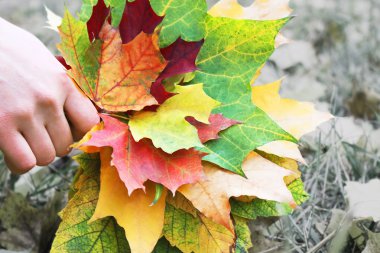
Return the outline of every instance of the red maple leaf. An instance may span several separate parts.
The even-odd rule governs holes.
[[[95,39],[99,39],[99,35],[105,22],[107,18],[110,14],[110,9],[105,6],[104,0],[98,0],[98,3],[93,7],[93,11],[90,19],[88,20],[87,25],[88,32],[90,40],[91,42]]]
[[[156,15],[152,8],[148,0],[136,0],[133,2],[128,2],[125,10],[119,27],[122,40],[124,44],[129,42],[133,40],[136,36],[142,32],[148,34],[152,34],[157,26],[159,25],[164,18]]]
[[[151,93],[155,98],[160,105],[169,98],[175,95],[166,91],[161,82],[165,79],[176,75],[188,73],[195,71],[197,68],[195,62],[197,56],[202,46],[204,41],[194,42],[187,42],[179,38],[176,42],[169,46],[165,48],[160,49],[161,53],[168,62],[167,65],[158,78],[151,87]]]
[[[169,63],[161,74],[158,79],[160,81],[165,79],[169,77],[181,74],[193,72],[193,71],[198,70],[196,66],[195,61],[204,41],[192,42],[187,42],[179,38],[176,42],[169,46],[161,49],[161,53],[164,57]]]
[[[56,58],[62,65],[66,70],[70,70],[71,68],[67,63],[65,59],[61,56],[55,56]]]
[[[219,132],[239,123],[238,121],[233,120],[226,118],[221,114],[212,114],[209,119],[210,124],[206,124],[196,121],[194,118],[190,117],[187,118],[187,121],[197,128],[199,137],[202,143],[204,143],[210,140],[217,139],[219,138],[218,134]]]
[[[181,150],[172,154],[168,154],[161,150],[154,147],[150,140],[143,140],[139,142],[135,142],[130,132],[128,125],[110,116],[100,115],[103,120],[104,126],[103,130],[92,133],[92,138],[81,146],[98,147],[112,147],[113,150],[111,163],[118,171],[120,177],[126,186],[130,195],[135,190],[140,188],[144,190],[144,183],[148,180],[164,185],[174,193],[180,186],[197,182],[204,177],[201,161],[203,154],[193,149],[187,150]]]

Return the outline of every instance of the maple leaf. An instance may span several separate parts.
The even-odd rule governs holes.
[[[151,94],[155,97],[159,104],[161,104],[169,98],[173,96],[174,94],[166,91],[162,83],[167,78],[195,71],[197,69],[195,63],[196,58],[203,44],[203,41],[195,42],[187,42],[179,38],[176,42],[169,46],[161,49],[161,53],[168,62],[166,68],[162,71],[160,75],[151,88]]]
[[[159,76],[158,81],[162,81],[162,80],[176,75],[183,74],[195,71],[197,68],[195,62],[197,56],[203,44],[203,41],[193,42],[187,42],[181,39],[177,39],[173,44],[165,48],[161,48],[161,53],[168,62],[167,66]]]
[[[207,95],[218,101],[222,102],[221,106],[215,109],[212,113],[221,113],[225,117],[239,121],[241,124],[233,126],[220,134],[220,139],[206,143],[202,151],[210,154],[203,159],[231,171],[244,176],[241,166],[243,161],[251,151],[271,141],[279,140],[296,141],[292,136],[282,129],[260,109],[252,104],[251,95],[252,91],[250,82],[260,68],[274,51],[274,38],[282,26],[286,23],[288,19],[271,21],[235,20],[227,18],[216,18],[208,16],[206,20],[206,33],[205,42],[198,56],[196,63],[198,69],[191,83],[204,83],[204,89]],[[222,87],[229,92],[222,92]]]
[[[293,210],[294,206],[287,203],[282,203],[275,201],[265,200],[256,198],[250,201],[242,201],[235,199],[230,199],[231,207],[231,213],[236,216],[242,217],[250,220],[255,219],[258,217],[271,217],[287,215],[291,214]],[[302,183],[301,179],[296,179],[287,186],[292,195],[294,200],[297,205],[300,205],[308,199],[309,195],[305,192],[303,183]]]
[[[98,80],[96,87],[91,90],[93,101],[103,108],[110,111],[116,111],[139,110],[146,106],[158,103],[150,93],[151,83],[155,81],[161,71],[165,68],[166,64],[157,47],[157,37],[141,33],[132,41],[127,44],[122,44],[119,31],[106,24],[99,36],[104,42],[101,49],[100,66]]]
[[[332,118],[331,114],[317,111],[313,104],[305,102],[299,102],[291,99],[281,98],[279,92],[282,80],[279,80],[270,84],[259,86],[254,86],[252,89],[252,102],[264,111],[277,123],[284,129],[298,139],[302,136],[310,132],[314,131],[317,126],[326,121]],[[258,148],[259,150],[282,157],[290,158],[304,163],[304,160],[298,148],[297,144],[285,141],[274,141]]]
[[[66,62],[64,58],[61,56],[56,56],[56,58],[62,65],[66,70],[70,70],[71,68]]]
[[[198,136],[197,129],[184,119],[187,117],[194,117],[197,121],[208,124],[211,111],[220,104],[209,97],[204,93],[202,84],[196,84],[188,86],[176,86],[172,92],[178,94],[168,99],[158,108],[157,112],[138,112],[130,119],[129,124],[134,140],[139,141],[144,138],[150,138],[156,148],[161,148],[166,152],[170,154],[181,149],[188,149],[194,147],[203,147]]]
[[[208,12],[211,15],[215,17],[225,17],[237,19],[265,20],[274,20],[283,18],[287,17],[291,14],[292,10],[289,6],[289,0],[255,0],[251,5],[247,7],[243,7],[237,0],[221,0],[214,5]],[[289,40],[280,33],[276,37],[275,46],[278,47],[289,42]]]
[[[294,181],[295,180],[300,178],[301,174],[297,161],[293,159],[285,157],[276,156],[276,155],[264,152],[258,149],[257,149],[252,153],[256,153],[258,154],[264,158],[284,168],[294,172],[294,174],[289,176],[284,177],[284,182],[288,185]]]
[[[185,253],[200,253],[223,252],[229,252],[234,243],[235,235],[224,227],[212,221],[201,214],[196,212],[196,216],[194,216],[190,213],[186,212],[181,206],[177,206],[167,203],[165,213],[165,221],[163,230],[163,234],[170,244],[178,248]],[[179,203],[186,203],[184,202],[176,202]],[[189,206],[189,203],[184,205]]]
[[[80,13],[80,17],[83,22],[87,22],[88,33],[91,41],[98,38],[102,27],[107,18],[112,18],[112,25],[115,27],[119,27],[123,45],[133,40],[136,36],[142,32],[149,34],[152,34],[154,30],[162,20],[162,18],[156,15],[150,6],[149,0],[138,0],[134,1],[118,0],[99,0],[97,1],[89,0],[84,2]]]
[[[106,6],[104,0],[98,0],[95,6],[93,5],[97,1],[93,1],[89,0],[89,2],[85,1],[83,3],[82,8],[80,13],[80,17],[81,21],[86,22],[87,26],[87,29],[90,41],[94,41],[95,39],[99,39],[99,35],[102,28],[107,18],[109,17],[110,13],[110,8]]]
[[[237,216],[252,220],[258,217],[274,217],[288,215],[292,213],[293,209],[289,204],[280,203],[275,201],[271,201],[260,199],[255,199],[249,202],[239,201],[235,199],[230,199],[231,209],[231,213]]]
[[[172,247],[168,241],[164,238],[164,237],[160,239],[155,248],[153,252],[151,253],[183,253],[178,248],[174,247]]]
[[[149,0],[135,0],[135,1],[128,3],[123,14],[119,28],[122,40],[124,44],[129,42],[133,40],[136,36],[142,32],[149,34],[152,34],[157,26],[161,23],[162,17],[157,16],[153,10],[150,5]]]
[[[63,224],[69,232],[75,231],[73,236],[61,230],[55,250],[70,251],[74,245],[93,243],[98,251],[109,245],[116,247],[114,240],[106,241],[96,229],[105,229],[106,236],[111,234],[108,224],[116,225],[114,235],[117,239],[123,229],[117,226],[112,215],[124,229],[132,252],[247,252],[252,245],[247,221],[257,217],[287,214],[307,199],[295,159],[302,159],[295,143],[304,132],[314,129],[322,117],[310,105],[280,98],[278,94],[279,87],[272,84],[262,87],[250,87],[274,50],[279,31],[289,18],[272,21],[234,20],[230,18],[240,12],[243,19],[283,18],[289,15],[288,0],[257,0],[249,8],[242,7],[234,0],[222,0],[209,13],[223,18],[207,15],[205,0],[85,0],[78,21],[66,12],[60,31],[62,38],[60,50],[71,69],[67,72],[88,97],[109,114],[100,114],[103,121],[96,126],[75,146],[88,153],[100,152],[102,165],[99,201],[92,191],[87,194],[87,186],[99,191],[99,173],[92,179],[87,168],[79,170],[71,203],[94,211],[94,204],[98,202],[91,224],[82,225],[74,222],[88,222],[89,214]],[[101,245],[79,230],[89,231],[100,238]],[[154,190],[155,183],[163,190],[161,198]],[[91,206],[86,206],[84,193],[91,197]],[[71,206],[67,214],[77,214],[77,206]],[[124,250],[129,250],[128,242],[122,237]],[[86,239],[79,242],[75,235]],[[202,159],[210,162],[202,166]],[[159,202],[149,208],[153,200]],[[92,164],[93,169],[98,169],[98,164]],[[302,107],[307,108],[307,113],[302,111]],[[167,194],[169,189],[174,195]]]
[[[148,180],[162,184],[174,193],[181,185],[196,182],[204,177],[202,168],[201,159],[203,155],[194,149],[188,150],[181,150],[170,155],[154,147],[149,140],[143,140],[136,143],[130,133],[128,125],[112,117],[102,114],[101,117],[104,121],[88,135],[79,143],[74,146],[87,151],[97,152],[100,150],[93,147],[112,147],[112,163],[116,168],[122,181],[124,182],[130,194],[135,190],[140,188],[144,189],[144,183]],[[105,129],[99,130],[99,129],[103,123]]]
[[[166,65],[166,61],[162,56],[157,45],[157,36],[140,33],[134,40],[127,44],[122,44],[118,29],[112,27],[106,21],[99,35],[100,40],[96,40],[92,45],[88,38],[84,38],[84,33],[87,33],[85,23],[77,20],[66,11],[60,30],[62,41],[59,47],[65,59],[72,68],[69,72],[71,76],[77,83],[84,93],[89,97],[100,107],[110,111],[118,111],[139,110],[146,106],[157,104],[157,101],[150,94],[150,89],[151,85],[157,78]]]
[[[250,6],[246,7],[242,6],[237,0],[222,0],[217,3],[210,9],[208,13],[213,16],[218,17],[227,17],[237,19],[267,20],[274,20],[283,18],[289,16],[292,10],[289,6],[289,0],[255,0]]]
[[[81,10],[79,14],[80,20],[84,22],[87,22],[87,26],[89,35],[91,41],[94,39],[98,38],[101,29],[106,19],[112,17],[112,26],[117,27],[121,20],[126,4],[127,0],[82,0],[83,4]],[[130,2],[130,0],[127,1]]]
[[[166,47],[176,41],[179,37],[186,41],[199,41],[203,39],[205,31],[204,26],[204,21],[207,11],[207,6],[206,1],[202,0],[150,0],[151,6],[158,16],[164,16],[164,19],[161,25],[160,38],[160,47]]]
[[[57,46],[65,60],[66,64],[70,66],[71,70],[68,72],[73,79],[75,79],[76,83],[83,89],[82,87],[90,86],[90,84],[95,83],[96,77],[96,67],[91,65],[88,59],[93,59],[93,57],[88,57],[88,52],[92,52],[92,46],[88,36],[86,23],[85,23],[74,18],[66,8],[66,10],[61,25],[62,26],[58,27],[62,42]]]
[[[116,169],[110,165],[111,157],[111,149],[103,149],[100,154],[101,162],[101,174],[100,179],[101,183],[99,197],[95,212],[91,219],[93,221],[109,216],[115,217],[119,225],[124,228],[126,237],[129,243],[130,248],[133,253],[150,253],[154,248],[161,235],[164,224],[165,201],[166,191],[162,192],[162,196],[154,206],[150,206],[155,195],[155,188],[153,183],[147,183],[146,193],[142,190],[135,191],[131,196],[120,179]]]
[[[202,143],[204,143],[210,140],[217,139],[219,138],[218,133],[219,135],[219,132],[239,123],[238,121],[232,120],[225,118],[220,114],[211,114],[209,120],[210,124],[205,124],[201,122],[196,121],[194,118],[188,118],[187,121],[197,128],[198,132],[199,139],[200,139]]]
[[[69,202],[65,209],[60,214],[62,221],[56,235],[51,251],[52,253],[71,252],[75,252],[79,250],[87,252],[106,252],[112,250],[112,252],[125,252],[129,247],[122,228],[119,227],[114,219],[110,217],[90,223],[89,220],[94,211],[98,200],[99,188],[99,158],[95,155],[81,154],[75,158],[82,168],[83,173],[75,185],[78,191]]]
[[[249,252],[249,249],[253,247],[251,238],[251,234],[250,229],[248,225],[248,220],[240,217],[234,216],[233,218],[235,226],[236,235],[237,237],[236,242],[235,253],[245,253]]]
[[[211,164],[206,164],[204,168],[207,179],[191,185],[185,185],[178,190],[188,199],[192,202],[195,207],[207,217],[220,224],[224,225],[226,228],[231,229],[230,213],[231,209],[229,202],[230,197],[251,196],[255,196],[264,199],[288,203],[293,202],[293,198],[286,186],[284,182],[284,177],[294,173],[283,168],[256,154],[252,153],[246,160],[243,165],[243,170],[247,178],[244,178],[228,171],[225,171]]]

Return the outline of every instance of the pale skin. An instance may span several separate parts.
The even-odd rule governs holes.
[[[68,77],[63,67],[40,41],[31,34],[15,26],[0,18],[0,149],[4,154],[6,164],[12,172],[19,174],[25,173],[37,165],[42,166],[47,165],[53,161],[56,156],[61,157],[67,155],[74,140],[78,140],[95,125],[100,121],[95,108],[90,101],[76,88]]]

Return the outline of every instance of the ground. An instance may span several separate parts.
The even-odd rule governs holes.
[[[310,199],[290,216],[279,219],[263,219],[252,224],[254,247],[253,252],[367,252],[380,252],[370,248],[374,236],[373,232],[380,232],[379,219],[379,198],[373,193],[380,192],[380,182],[370,181],[380,177],[380,80],[379,76],[380,62],[380,31],[378,27],[380,20],[380,2],[376,0],[326,0],[312,1],[292,0],[291,4],[294,10],[295,17],[287,26],[284,33],[293,42],[278,49],[264,69],[258,83],[267,83],[286,76],[281,93],[285,96],[316,103],[319,109],[328,110],[337,116],[336,120],[322,126],[318,131],[303,138],[301,142],[302,151],[308,162],[308,166],[302,166],[303,178],[307,190],[310,194]],[[0,200],[2,207],[0,213],[0,248],[13,250],[42,249],[48,247],[58,221],[56,213],[61,209],[65,202],[65,193],[69,188],[70,179],[73,173],[69,162],[60,160],[46,168],[38,168],[23,177],[10,176],[0,158]],[[34,33],[56,54],[55,44],[60,40],[56,33],[45,28],[45,14],[43,4],[62,16],[64,1],[50,0],[0,0],[0,16]],[[78,10],[80,0],[73,0],[65,5],[72,11]],[[368,219],[356,219],[361,216],[373,216]],[[240,1],[246,4],[251,1]],[[351,181],[362,183],[357,185]],[[359,194],[362,189],[364,194]]]

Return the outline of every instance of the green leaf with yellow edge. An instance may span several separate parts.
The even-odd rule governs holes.
[[[181,149],[188,149],[194,147],[202,147],[198,134],[197,129],[184,119],[187,117],[193,117],[200,122],[207,124],[209,123],[209,117],[213,109],[220,104],[208,96],[204,93],[202,84],[195,84],[187,86],[175,86],[171,92],[178,94],[168,99],[158,108],[157,112],[152,112],[146,111],[137,113],[130,119],[129,124],[130,129],[135,141],[139,141],[144,138],[151,139],[155,147],[163,149],[166,153],[172,153]]]
[[[204,160],[217,164],[226,169],[244,176],[241,165],[246,156],[253,150],[269,142],[277,140],[284,140],[296,142],[297,140],[281,128],[264,112],[253,104],[251,98],[252,87],[250,82],[258,70],[267,60],[273,52],[275,38],[281,28],[289,19],[270,21],[236,20],[226,18],[217,18],[209,16],[206,19],[206,31],[205,42],[196,61],[198,69],[192,83],[204,83],[204,90],[211,97],[221,102],[221,106],[215,109],[212,113],[222,113],[224,117],[240,121],[242,124],[234,126],[221,133],[219,139],[207,143],[202,151],[209,153]]]
[[[92,90],[94,90],[96,86],[97,74],[99,67],[98,59],[100,55],[100,51],[101,43],[97,42],[91,45],[87,30],[87,26],[85,22],[78,20],[70,14],[69,10],[66,10],[60,27],[58,27],[61,38],[61,42],[58,46],[58,48],[67,63],[72,68],[67,72],[73,79],[74,77],[78,85],[87,94],[91,94]]]
[[[76,159],[83,169],[83,173],[80,177],[75,186],[78,191],[69,202],[66,208],[60,214],[62,221],[57,232],[51,251],[53,253],[76,252],[92,252],[96,253],[103,252],[130,252],[128,244],[123,229],[119,227],[114,219],[110,217],[90,223],[88,223],[95,209],[97,203],[99,191],[99,160],[97,155],[81,154]]]
[[[270,21],[236,20],[228,18],[218,18],[207,16],[206,21],[206,29],[205,42],[198,55],[196,62],[197,67],[199,68],[193,81],[197,83],[204,83],[204,88],[207,94],[224,104],[223,111],[239,114],[228,109],[236,108],[242,100],[250,99],[252,90],[250,82],[260,68],[268,59],[274,50],[274,40],[279,31],[288,20],[288,18],[278,20]],[[250,103],[243,103],[248,106]],[[241,117],[249,116],[245,114]]]
[[[305,191],[304,186],[304,185],[301,179],[296,179],[298,180],[295,180],[291,183],[288,186],[288,188],[291,192],[295,202],[296,202],[297,205],[300,205],[309,199],[309,194]]]
[[[197,217],[194,216],[167,203],[165,213],[165,222],[163,232],[165,238],[169,241],[171,245],[178,248],[185,253],[219,253],[230,252],[230,248],[234,245],[234,235],[222,225],[217,224],[206,218],[202,214],[198,213]]]
[[[165,16],[162,25],[160,33],[160,47],[162,48],[170,45],[180,37],[186,41],[199,41],[204,38],[205,30],[205,26],[204,22],[207,12],[207,5],[205,0],[150,0],[151,5],[156,14],[160,16]]]
[[[258,217],[270,217],[288,215],[292,213],[293,209],[289,204],[285,203],[280,203],[275,201],[271,201],[259,199],[255,199],[249,202],[242,202],[235,199],[230,199],[231,207],[231,213],[237,216],[242,217],[248,219],[255,219]],[[297,205],[300,205],[308,199],[308,194],[305,192],[303,184],[301,179],[295,180],[287,186],[291,193]]]
[[[235,253],[248,253],[249,249],[253,247],[251,237],[251,233],[248,224],[248,220],[245,219],[237,216],[234,216],[233,218],[235,226],[236,236],[236,242]]]

